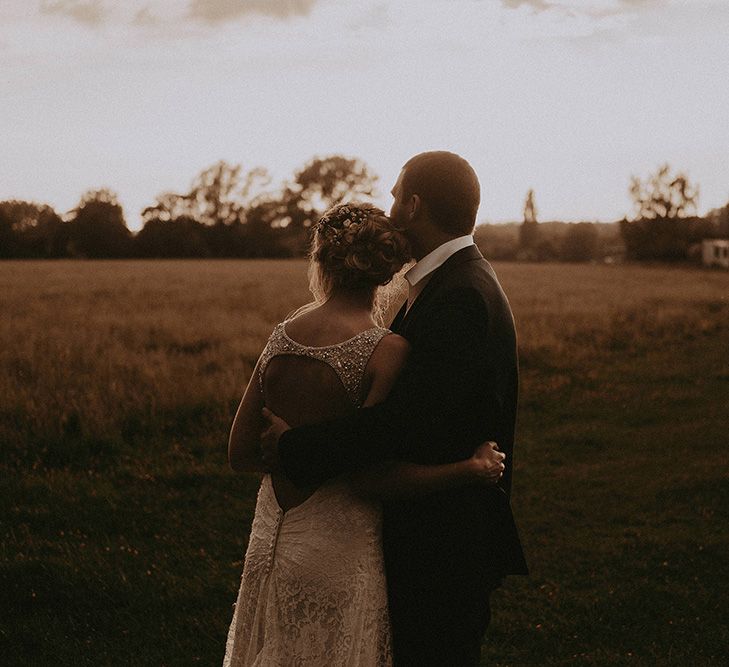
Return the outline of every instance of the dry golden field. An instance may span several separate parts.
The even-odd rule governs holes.
[[[0,330],[0,394],[3,398],[1,433],[3,440],[24,443],[40,440],[51,442],[72,430],[92,438],[114,437],[128,424],[177,416],[181,410],[220,410],[221,416],[227,415],[227,406],[238,397],[274,323],[308,299],[304,262],[242,261],[62,262],[6,262],[0,265],[0,290],[3,302],[3,324]],[[524,363],[536,357],[588,361],[591,355],[613,349],[637,350],[663,342],[717,333],[729,306],[729,275],[717,272],[628,267],[508,264],[497,267],[515,313]]]
[[[225,465],[226,432],[248,376],[273,325],[307,298],[305,263],[297,261],[184,261],[0,262],[0,537],[0,601],[7,612],[0,621],[0,651],[8,665],[146,664],[153,665],[220,664],[258,480],[232,474]],[[484,664],[721,664],[729,638],[724,622],[727,610],[729,489],[729,274],[698,269],[625,266],[497,264],[496,268],[512,304],[519,333],[523,377],[513,502],[532,568],[532,577],[511,580],[494,598],[494,622],[484,645]]]

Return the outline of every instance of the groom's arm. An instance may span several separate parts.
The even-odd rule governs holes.
[[[371,408],[364,408],[349,418],[291,429],[283,434],[279,443],[279,458],[284,471],[296,484],[318,484],[342,473],[355,471],[387,459],[433,463],[468,457],[472,451],[458,452],[453,445],[474,429],[474,420],[484,421],[483,411],[476,408],[483,403],[485,365],[482,354],[487,330],[487,313],[485,304],[476,291],[460,290],[431,309],[428,319],[421,324],[407,365],[386,401]],[[480,425],[483,439],[489,439],[489,432]]]

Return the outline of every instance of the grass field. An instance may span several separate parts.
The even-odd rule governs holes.
[[[0,662],[9,665],[216,665],[221,663],[251,518],[258,479],[229,472],[225,455],[228,427],[256,358],[274,323],[307,298],[303,262],[243,261],[0,262]],[[729,274],[693,269],[616,266],[503,264],[495,266],[511,299],[520,335],[522,384],[513,503],[533,575],[511,579],[494,597],[494,619],[484,645],[484,664],[667,665],[726,665],[729,602]]]

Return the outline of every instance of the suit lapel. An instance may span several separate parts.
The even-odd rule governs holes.
[[[401,325],[406,313],[407,309],[407,299],[398,312],[393,321],[390,328],[394,333],[398,333]]]
[[[396,324],[398,328],[398,333],[402,333],[412,321],[414,316],[427,302],[429,296],[440,282],[452,271],[463,263],[479,259],[484,260],[483,256],[476,245],[474,244],[460,250],[452,255],[437,269],[432,273],[428,282],[412,304],[409,310],[406,311],[407,303],[403,306],[393,322],[393,328]]]

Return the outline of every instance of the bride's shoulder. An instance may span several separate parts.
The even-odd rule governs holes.
[[[383,336],[375,348],[367,364],[365,375],[366,383],[369,387],[364,405],[369,406],[374,405],[384,400],[394,385],[407,360],[410,346],[407,340],[402,336],[392,333]]]
[[[399,363],[404,363],[410,351],[410,345],[406,338],[394,333],[390,332],[383,336],[373,353],[371,360],[377,364],[381,363],[387,365]]]
[[[386,335],[383,336],[381,344],[394,349],[401,349],[406,350],[410,348],[410,344],[406,338],[387,329],[385,329]]]

